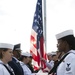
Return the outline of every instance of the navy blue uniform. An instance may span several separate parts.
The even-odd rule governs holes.
[[[24,75],[23,69],[22,68],[20,64],[19,65],[19,61],[18,63],[13,57],[11,62],[10,60],[9,64],[8,62],[9,66],[11,66],[11,67],[14,71],[15,75]]]

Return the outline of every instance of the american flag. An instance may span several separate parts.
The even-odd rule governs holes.
[[[46,63],[44,63],[39,59],[42,57],[46,59],[46,56],[44,43],[43,30],[43,25],[42,12],[42,0],[38,0],[37,2],[36,9],[34,16],[34,18],[32,28],[30,41],[31,45],[30,52],[32,54],[33,58],[34,69],[36,69],[40,67],[40,66],[44,68],[46,67],[45,64]]]

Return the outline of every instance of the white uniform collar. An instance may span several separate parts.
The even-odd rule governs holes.
[[[21,66],[25,65],[24,62],[20,61]]]
[[[0,60],[0,63],[3,64],[4,64],[2,60]],[[5,65],[7,65],[6,63]]]
[[[16,57],[12,57],[17,61],[15,62],[19,62],[19,61]]]
[[[67,53],[75,53],[75,50],[71,50]]]
[[[0,59],[0,63],[4,63],[1,61]]]

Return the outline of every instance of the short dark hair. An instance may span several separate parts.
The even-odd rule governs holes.
[[[61,39],[61,40],[66,41],[69,45],[70,49],[74,49],[75,51],[75,39],[73,35],[68,35],[70,36],[66,36],[62,38]]]
[[[22,56],[18,59],[21,61],[23,61],[24,58],[27,58],[27,56],[24,56],[20,55]]]

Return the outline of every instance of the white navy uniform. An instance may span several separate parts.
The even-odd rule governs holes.
[[[50,69],[52,69],[54,65],[54,61],[52,59],[50,62],[46,62],[46,66]]]
[[[59,65],[57,69],[57,75],[75,75],[75,50],[71,50],[70,52],[69,50],[69,53],[65,58]]]
[[[24,73],[24,75],[36,75],[31,72],[31,70],[26,66],[28,65],[26,65],[22,62],[20,60],[20,63],[23,69]]]
[[[4,65],[2,65],[3,63],[0,59],[0,75],[10,75],[10,74]],[[6,66],[8,65],[7,63]]]

